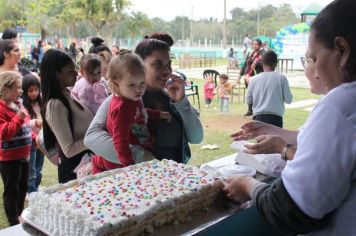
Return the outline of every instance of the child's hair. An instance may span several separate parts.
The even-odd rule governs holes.
[[[36,104],[37,102],[40,106],[42,105],[42,101],[40,93],[39,94],[34,101],[31,101],[28,96],[28,91],[31,86],[37,86],[37,87],[40,91],[41,85],[39,80],[35,75],[31,74],[28,74],[24,76],[22,80],[22,86],[23,94],[22,96],[23,100],[23,104],[29,113],[32,119],[37,118],[38,118],[36,113],[33,109],[31,104],[35,102]]]
[[[15,85],[15,84],[21,80],[21,76],[19,73],[11,71],[6,71],[1,73],[0,74],[0,98],[2,98],[4,94],[5,88],[10,88]]]
[[[219,78],[222,79],[228,80],[229,79],[227,75],[225,74],[221,74],[220,73]]]
[[[109,65],[112,58],[112,56],[111,52],[103,51],[101,53],[100,51],[97,55],[101,56],[100,57],[103,61],[105,63],[108,65]]]
[[[270,67],[274,70],[277,65],[277,55],[274,51],[270,50],[269,50],[263,54],[262,59],[262,63],[265,65]]]
[[[81,70],[88,72],[88,73],[92,73],[97,67],[101,67],[102,61],[100,56],[96,54],[90,53],[89,54],[85,54],[81,59],[80,62],[80,66]]]
[[[125,74],[136,75],[141,75],[146,73],[144,63],[141,58],[137,55],[129,51],[127,51],[114,58],[110,64],[108,76],[109,80],[109,84],[110,88],[114,91],[117,91],[117,87],[113,81],[122,79],[123,78]]]

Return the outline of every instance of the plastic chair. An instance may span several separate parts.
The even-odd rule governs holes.
[[[246,88],[244,84],[245,83],[239,83],[238,79],[240,74],[240,70],[237,68],[235,68],[227,67],[227,74],[229,78],[230,81],[233,81],[234,86],[233,87],[231,97],[231,102],[233,102],[234,96],[237,96],[238,100],[238,103],[240,103],[241,99],[241,95],[242,97],[243,104],[245,102],[245,98]]]
[[[195,97],[197,97],[198,105],[200,111],[200,102],[198,89],[198,85],[194,84],[193,81],[186,81],[185,84],[185,93],[187,97],[189,96],[193,96],[193,102],[195,105]]]
[[[183,73],[179,71],[174,71],[179,74],[181,78],[185,81],[185,94],[187,97],[192,96],[193,98],[193,102],[195,105],[195,97],[197,97],[198,105],[200,111],[200,101],[199,96],[198,85],[196,85],[192,82],[194,81],[188,81],[187,78],[184,73]]]
[[[207,69],[209,70],[204,70],[203,72],[203,76],[204,80],[207,79],[208,76],[212,76],[214,80],[215,86],[216,88],[217,86],[217,77],[221,74],[215,70]]]

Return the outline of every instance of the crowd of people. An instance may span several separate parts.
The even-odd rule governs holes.
[[[10,226],[20,223],[26,195],[38,190],[42,178],[43,154],[38,148],[38,139],[43,139],[45,149],[58,149],[58,183],[65,183],[79,177],[78,171],[84,169],[84,175],[123,167],[161,157],[186,164],[191,157],[189,144],[201,143],[203,136],[203,128],[196,109],[191,105],[185,94],[185,81],[178,75],[172,72],[170,53],[173,40],[169,34],[155,33],[146,37],[131,51],[114,46],[110,49],[100,37],[92,38],[92,47],[80,59],[80,70],[78,74],[76,67],[78,52],[74,43],[68,51],[52,48],[38,51],[39,77],[20,65],[20,53],[17,43],[17,33],[10,29],[4,32],[0,44],[0,170],[4,188],[3,199],[5,212]],[[261,51],[262,42],[256,38],[252,42],[252,50],[246,57],[246,62],[240,74],[248,88],[247,101],[253,120],[243,125],[242,130],[232,135],[234,140],[256,139],[257,143],[245,145],[245,152],[253,154],[262,153],[280,153],[287,164],[280,177],[271,184],[262,183],[251,177],[239,176],[226,180],[225,189],[227,196],[235,201],[244,202],[252,199],[255,206],[266,221],[282,231],[293,234],[324,235],[356,235],[356,228],[352,225],[356,217],[353,211],[356,205],[355,171],[356,150],[355,141],[356,115],[354,107],[356,99],[356,33],[354,28],[356,3],[351,0],[335,0],[323,9],[312,24],[308,49],[304,58],[305,74],[310,82],[312,93],[325,95],[311,113],[305,124],[297,132],[283,129],[284,104],[293,101],[287,80],[284,75],[274,71],[277,63],[277,55],[271,50]],[[221,73],[216,87],[212,77],[208,77],[204,87],[206,106],[210,105],[216,94],[219,99],[222,113],[228,113],[229,102],[232,86],[227,75]]]
[[[54,48],[47,48],[39,61],[40,69],[39,77],[30,71],[20,72],[20,52],[16,41],[17,37],[0,41],[0,98],[2,113],[0,121],[1,140],[0,157],[0,169],[4,187],[3,199],[5,212],[11,226],[20,222],[26,194],[37,191],[42,178],[43,156],[37,145],[38,139],[43,139],[45,149],[56,149],[60,160],[58,166],[58,183],[65,183],[78,177],[78,167],[91,166],[87,174],[100,172],[110,169],[123,167],[150,159],[165,157],[185,164],[191,156],[188,143],[201,143],[203,136],[203,129],[199,119],[197,110],[191,106],[185,95],[184,82],[179,76],[172,74],[171,61],[169,53],[174,40],[168,34],[156,33],[144,39],[136,48],[134,52],[120,49],[116,46],[109,48],[100,37],[92,38],[92,47],[80,59],[80,75],[76,69],[76,57],[74,50],[66,51]]]

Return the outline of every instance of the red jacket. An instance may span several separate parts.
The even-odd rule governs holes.
[[[117,152],[119,161],[124,166],[135,164],[130,147],[130,145],[139,145],[149,149],[153,147],[153,140],[146,125],[148,119],[160,119],[160,111],[157,110],[145,109],[141,100],[137,101],[134,101],[114,95],[110,103],[107,120],[107,125],[108,131],[112,137],[115,150]]]
[[[29,158],[30,151],[32,142],[32,134],[31,127],[28,116],[23,120],[12,108],[8,107],[4,101],[0,99],[0,161],[10,161],[22,159]]]

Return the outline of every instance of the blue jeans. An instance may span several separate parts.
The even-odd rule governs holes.
[[[227,114],[229,113],[229,98],[227,97],[218,98],[220,99],[220,110],[218,110],[222,113]]]
[[[38,190],[38,185],[39,187],[42,177],[42,173],[41,173],[44,161],[44,156],[40,150],[36,149],[34,145],[32,145],[30,155],[29,172],[28,189],[28,193],[34,192]]]

